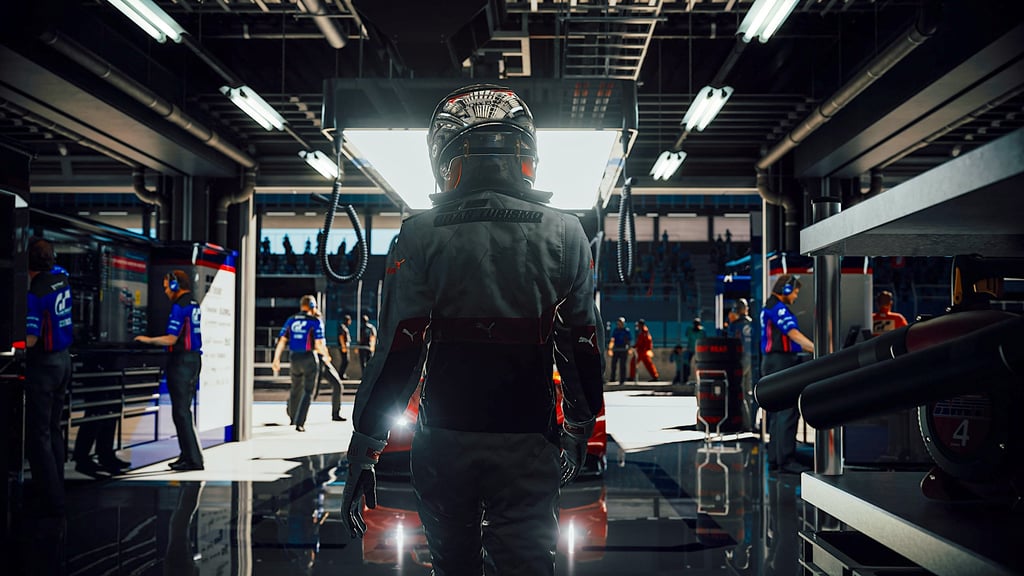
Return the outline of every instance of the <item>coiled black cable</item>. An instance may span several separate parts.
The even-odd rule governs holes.
[[[631,188],[634,182],[634,178],[625,178],[620,197],[618,231],[618,240],[616,250],[617,269],[619,280],[624,283],[629,284],[632,279],[634,267],[635,247],[635,225],[632,204]]]
[[[331,265],[327,251],[328,240],[336,212],[340,206],[341,191],[344,173],[339,153],[338,160],[339,173],[334,182],[331,197],[328,199],[320,195],[314,195],[315,199],[327,202],[328,206],[323,229],[318,248],[318,254],[323,271],[328,280],[338,283],[348,283],[361,279],[367,267],[369,253],[367,244],[356,211],[350,203],[344,207],[356,235],[359,259],[353,273],[346,275],[338,274]]]

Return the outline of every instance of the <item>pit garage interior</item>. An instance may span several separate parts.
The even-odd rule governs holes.
[[[654,373],[637,362],[623,382],[605,366],[604,408],[589,446],[587,472],[561,491],[556,574],[987,575],[1024,573],[1024,439],[1013,415],[1024,397],[1024,2],[1013,0],[42,0],[4,3],[0,10],[0,382],[4,484],[4,537],[11,574],[431,574],[431,560],[408,472],[408,439],[415,431],[415,401],[397,420],[378,472],[378,508],[365,512],[369,529],[363,539],[350,539],[340,511],[364,327],[376,324],[388,252],[404,220],[428,209],[434,188],[424,135],[436,102],[463,85],[488,82],[511,88],[529,104],[538,130],[538,187],[554,193],[552,205],[578,216],[591,242],[597,303],[608,335],[620,316],[631,331],[644,318],[652,338]],[[37,514],[43,499],[26,460],[28,244],[31,236],[49,239],[71,282],[75,325],[71,378],[60,417],[67,513],[56,521]],[[178,449],[165,378],[166,353],[134,342],[134,336],[160,334],[169,311],[162,280],[178,267],[192,275],[203,310],[204,366],[193,409],[205,470],[167,470]],[[329,378],[317,385],[304,433],[288,424],[288,355],[279,374],[270,368],[277,334],[304,294],[315,295],[324,314],[325,338],[344,384],[338,422]],[[762,307],[782,274],[798,274],[803,286],[792,313],[815,348],[795,369],[760,378]],[[739,298],[749,301],[753,395],[732,371],[740,356],[714,357]],[[766,448],[770,413],[797,408],[797,467],[770,470]],[[128,468],[108,471],[77,449],[85,430],[112,446]],[[872,317],[879,292],[889,291],[910,328],[888,332]],[[339,325],[346,314],[352,317],[348,370],[339,366]],[[704,334],[687,336],[698,317]]]

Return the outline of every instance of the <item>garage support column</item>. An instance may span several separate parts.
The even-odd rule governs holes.
[[[228,220],[227,247],[239,251],[237,273],[236,314],[235,403],[233,425],[235,441],[245,441],[252,438],[252,407],[254,398],[255,310],[257,259],[260,229],[255,209],[255,196],[249,200],[230,206]]]
[[[814,358],[821,358],[838,350],[840,304],[841,300],[840,287],[841,282],[840,255],[814,255],[814,297],[815,307],[813,340],[815,345]],[[833,429],[816,431],[815,458],[815,472],[830,475],[840,475],[843,471],[842,427]],[[813,217],[815,224],[841,211],[839,199],[828,196],[829,188],[829,180],[821,180],[821,197],[814,199],[812,206]]]

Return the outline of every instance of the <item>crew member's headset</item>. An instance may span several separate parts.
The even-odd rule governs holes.
[[[782,286],[781,295],[790,295],[794,291],[795,287],[795,283],[799,280],[799,276],[795,275],[791,275],[787,282]]]
[[[168,289],[173,292],[177,292],[179,290],[180,286],[179,282],[174,272],[166,274],[166,278],[168,285]]]

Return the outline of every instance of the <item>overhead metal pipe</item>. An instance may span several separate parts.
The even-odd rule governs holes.
[[[943,136],[964,125],[977,119],[987,112],[1001,105],[1011,99],[1024,92],[1024,87],[1018,87],[968,113],[961,118],[945,126],[927,137],[921,141],[909,147],[885,162],[880,168],[885,168],[912,153],[931,144]]]
[[[839,111],[934,34],[937,29],[940,15],[937,2],[926,2],[920,11],[914,24],[903,33],[850,80],[829,97],[787,135],[767,152],[756,164],[756,170],[766,170],[830,119]]]
[[[870,183],[867,190],[862,190],[862,195],[869,197],[874,196],[881,192],[882,190],[884,179],[884,175],[881,169],[875,169],[870,170]]]
[[[856,75],[828,98],[770,150],[755,164],[757,188],[759,194],[766,203],[781,206],[785,209],[786,239],[795,238],[801,225],[799,221],[799,199],[796,194],[772,191],[766,170],[793,149],[894,66],[934,34],[937,29],[940,16],[938,2],[931,0],[926,0],[914,24],[870,62]],[[792,249],[788,241],[786,249]]]
[[[215,132],[189,116],[175,105],[162,98],[147,87],[131,78],[97,55],[78,43],[55,32],[51,31],[43,34],[40,40],[153,111],[198,139],[205,144],[246,168],[254,168],[257,163],[252,157],[223,138]]]
[[[319,0],[299,0],[300,4],[311,14],[315,23],[323,34],[328,43],[335,49],[341,49],[346,45],[347,41],[345,35],[334,20],[328,16],[328,12],[325,5]]]
[[[158,239],[166,240],[169,236],[171,212],[169,199],[162,194],[159,190],[153,191],[146,188],[145,181],[145,168],[135,167],[132,173],[132,184],[135,195],[143,202],[157,207],[159,221],[157,235]]]
[[[800,199],[796,193],[790,193],[776,192],[771,188],[767,171],[757,170],[755,184],[760,196],[769,204],[782,207],[784,212],[784,231],[780,248],[791,250],[796,246],[799,235],[799,231],[802,226],[800,219],[801,209]]]
[[[223,193],[218,197],[216,211],[216,231],[217,243],[223,247],[227,245],[228,210],[231,205],[245,202],[252,198],[255,190],[256,171],[251,169],[246,171],[243,177],[242,185],[237,192],[229,193]]]
[[[0,99],[0,108],[9,111],[25,120],[29,121],[50,131],[58,134],[80,145],[90,148],[119,162],[132,167],[136,166],[136,162],[125,156],[103,145],[89,139],[50,120],[32,113],[18,105],[4,99]]]

